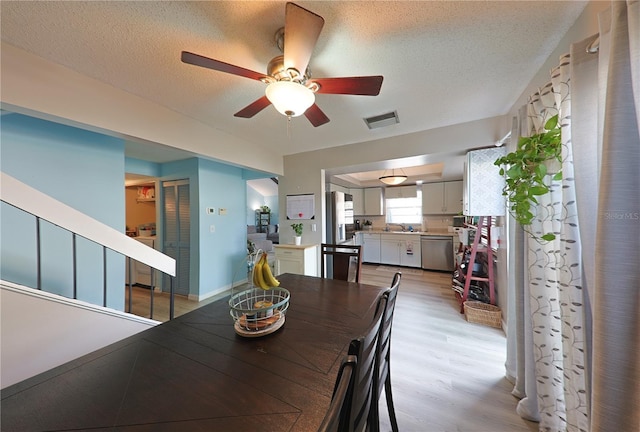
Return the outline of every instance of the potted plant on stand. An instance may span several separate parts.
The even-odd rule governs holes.
[[[550,232],[537,236],[528,229],[536,216],[534,207],[538,204],[537,198],[550,192],[549,176],[553,181],[561,180],[562,148],[560,128],[557,115],[548,120],[544,127],[545,131],[528,137],[520,137],[516,150],[496,160],[494,164],[501,167],[499,174],[505,176],[505,186],[502,194],[508,197],[510,204],[509,210],[517,222],[534,238],[539,241],[550,241],[555,239],[555,234]]]
[[[295,245],[300,245],[301,243],[301,238],[303,230],[303,224],[301,223],[295,223],[290,225],[293,229],[296,235],[295,236]]]

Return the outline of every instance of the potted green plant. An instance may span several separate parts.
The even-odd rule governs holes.
[[[296,234],[295,239],[295,244],[299,246],[301,242],[301,238],[304,226],[303,223],[294,223],[290,225]]]
[[[260,207],[261,212],[267,213],[270,213],[270,209],[269,206],[265,205],[264,205]]]
[[[553,180],[562,180],[561,166],[562,160],[562,152],[561,133],[557,115],[548,120],[544,127],[545,131],[528,137],[520,137],[516,150],[497,159],[494,164],[501,167],[499,173],[505,176],[505,186],[503,190],[503,195],[508,197],[510,205],[509,210],[517,222],[521,224],[526,231],[538,240],[550,241],[556,238],[554,233],[545,233],[539,238],[527,229],[535,218],[535,214],[532,208],[539,203],[537,198],[550,192],[550,186],[545,178],[551,174]]]

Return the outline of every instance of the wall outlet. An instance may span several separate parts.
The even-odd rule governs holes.
[[[210,233],[215,233],[215,225],[210,225]]]

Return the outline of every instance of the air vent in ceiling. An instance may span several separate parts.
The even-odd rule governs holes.
[[[374,129],[388,126],[399,123],[399,119],[396,111],[380,115],[367,118],[363,119],[367,125],[369,129]]]

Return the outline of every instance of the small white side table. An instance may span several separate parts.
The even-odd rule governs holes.
[[[283,244],[274,245],[275,253],[275,274],[289,273],[313,276],[318,276],[318,259],[317,261],[318,248],[318,244],[305,244],[299,245]]]

